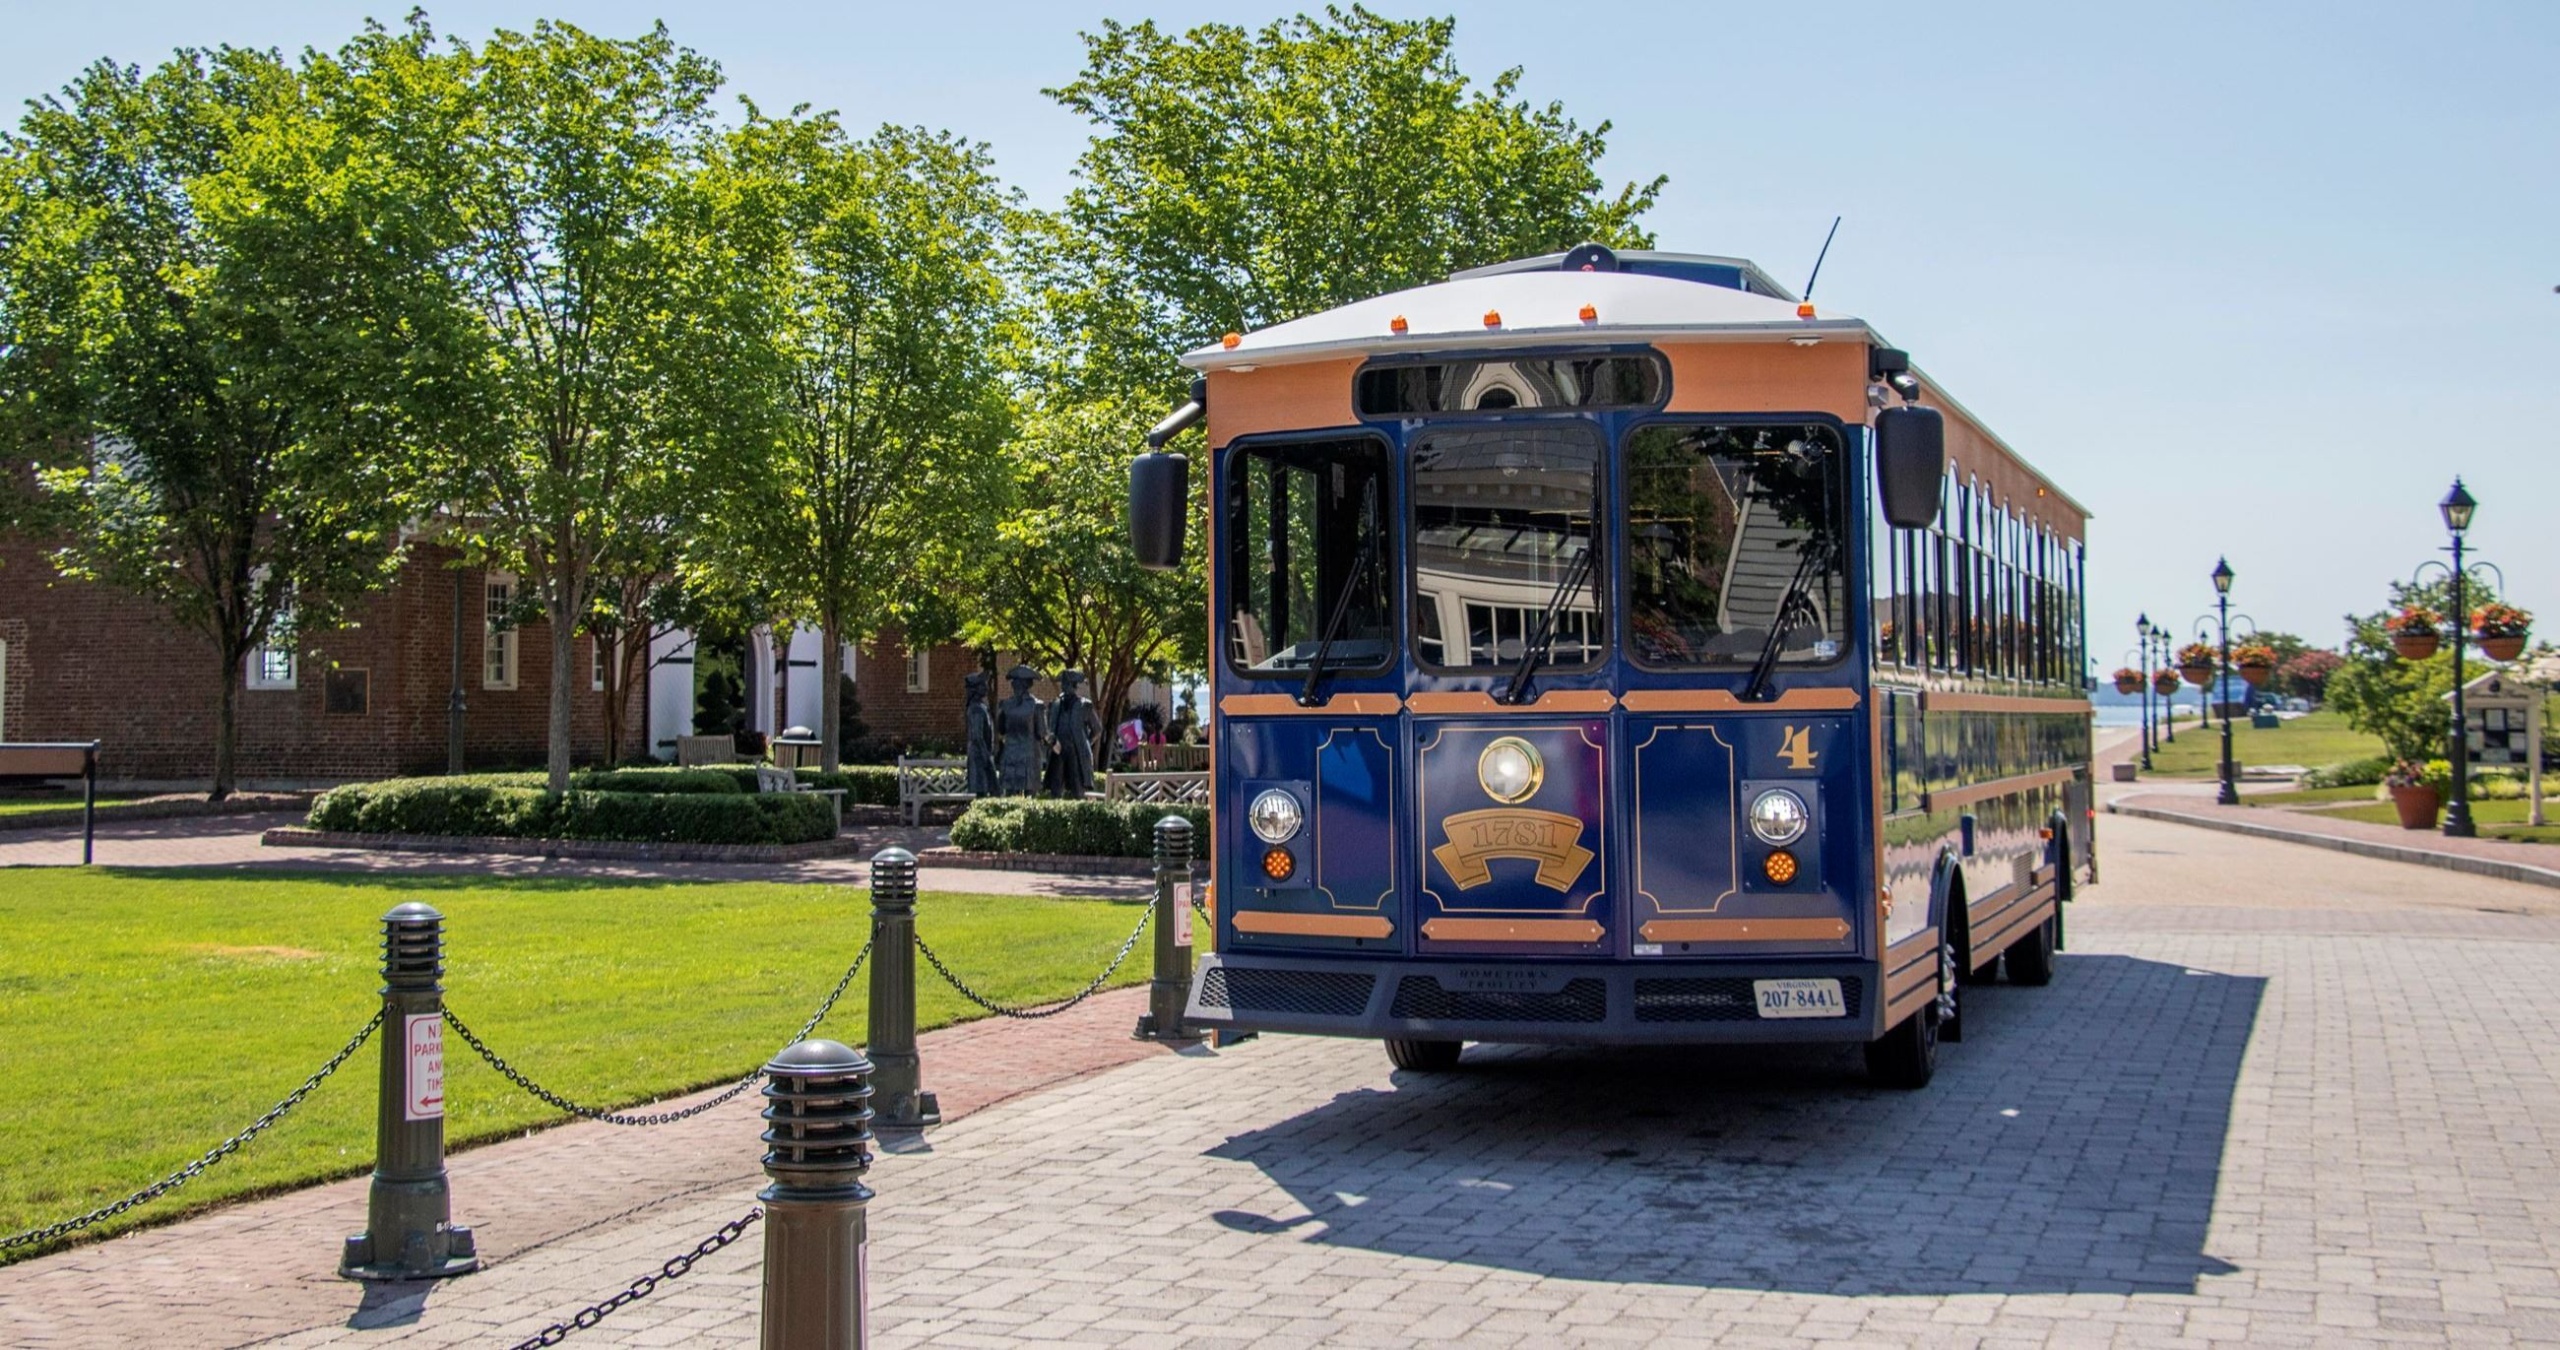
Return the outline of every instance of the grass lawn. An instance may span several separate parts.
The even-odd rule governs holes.
[[[253,1120],[316,1069],[379,1007],[379,916],[404,900],[430,902],[446,915],[448,1004],[494,1048],[537,1081],[587,1105],[617,1107],[736,1078],[781,1048],[843,972],[868,935],[868,892],[817,885],[653,883],[167,872],[102,869],[0,870],[0,1236],[66,1218],[154,1182]],[[1140,917],[1137,903],[927,893],[919,903],[918,928],[960,975],[997,1002],[1032,1002],[1071,995],[1100,971]],[[270,1132],[172,1195],[87,1231],[92,1236],[236,1197],[363,1171],[372,1164],[377,1050],[372,1044]],[[563,1118],[508,1084],[447,1035],[448,1145],[489,1140]],[[975,1015],[919,961],[919,1026],[940,1026]],[[858,1044],[865,1026],[867,978],[857,979],[818,1034]],[[1144,943],[1115,977],[1123,985],[1148,977]]]
[[[33,812],[68,809],[76,811],[84,804],[77,792],[65,795],[25,796],[0,796],[0,817]],[[111,807],[138,799],[130,795],[113,795],[101,794],[97,801],[98,810],[104,815]]]
[[[2233,723],[2233,758],[2240,764],[2289,764],[2314,767],[2384,754],[2380,739],[2351,729],[2339,713],[2317,712],[2281,722],[2276,729],[2255,730],[2242,718]],[[2180,724],[2176,743],[2161,745],[2153,751],[2154,772],[2164,776],[2213,778],[2219,761],[2221,732],[2219,719],[2209,729]]]
[[[2519,842],[2560,844],[2560,824],[2549,824],[2539,827],[2526,825],[2528,803],[2521,800],[2475,800],[2471,804],[2472,818],[2480,836]],[[2395,808],[2387,801],[2368,806],[2349,808],[2324,813],[2342,818],[2386,825],[2398,825]],[[2546,797],[2545,818],[2560,818],[2560,807]]]
[[[2329,788],[2296,790],[2274,793],[2243,793],[2243,804],[2254,806],[2286,806],[2376,802],[2379,789],[2372,784]]]

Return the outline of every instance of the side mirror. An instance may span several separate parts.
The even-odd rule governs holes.
[[[1151,451],[1137,457],[1131,464],[1128,518],[1132,547],[1141,566],[1152,570],[1169,570],[1181,564],[1188,508],[1188,458],[1182,455]]]
[[[1882,411],[1876,418],[1876,464],[1880,503],[1887,521],[1896,529],[1918,529],[1930,527],[1939,516],[1941,492],[1946,470],[1943,417],[1937,410],[1914,406],[1899,406]]]

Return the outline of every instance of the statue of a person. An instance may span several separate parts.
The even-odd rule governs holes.
[[[1059,675],[1060,694],[1050,710],[1051,740],[1059,765],[1058,795],[1069,800],[1080,799],[1093,790],[1096,746],[1104,729],[1096,706],[1081,694],[1084,673],[1071,669]]]
[[[999,743],[998,789],[1001,795],[1025,796],[1034,794],[1040,785],[1048,735],[1048,705],[1030,692],[1038,673],[1026,665],[1017,665],[1006,676],[1013,692],[996,707],[993,727]]]
[[[997,741],[994,719],[987,702],[987,677],[983,672],[973,671],[964,676],[965,700],[963,714],[967,791],[979,796],[994,796],[998,786]]]

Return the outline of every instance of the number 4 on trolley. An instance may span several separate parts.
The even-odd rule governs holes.
[[[1806,771],[1814,767],[1818,753],[1810,747],[1810,727],[1789,726],[1784,728],[1782,743],[1776,756],[1797,771]]]

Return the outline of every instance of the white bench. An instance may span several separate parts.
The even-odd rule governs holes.
[[[918,758],[902,756],[897,761],[899,807],[910,825],[920,824],[923,812],[928,806],[938,804],[957,804],[964,807],[975,799],[976,794],[968,790],[967,762],[958,758]]]
[[[757,765],[755,772],[758,793],[776,792],[787,793],[814,793],[828,797],[832,809],[837,832],[841,834],[846,790],[841,788],[829,789],[814,788],[800,782],[796,774],[791,769]]]

